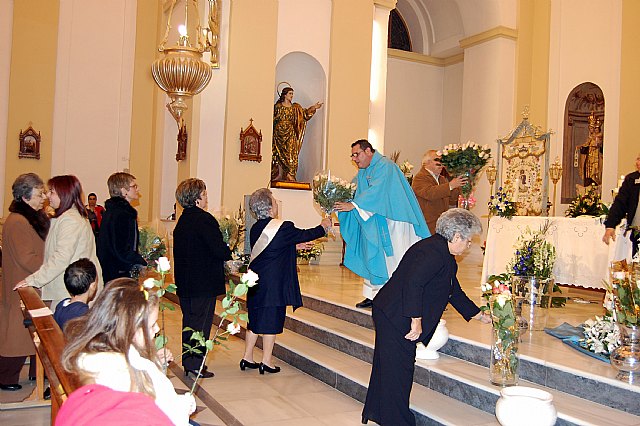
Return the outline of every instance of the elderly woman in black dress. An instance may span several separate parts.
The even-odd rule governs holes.
[[[260,374],[280,372],[280,368],[273,365],[272,352],[277,334],[282,334],[286,312],[286,306],[292,306],[294,310],[302,305],[302,301],[296,267],[296,245],[314,240],[324,236],[331,220],[326,217],[317,227],[309,229],[297,229],[292,222],[275,219],[278,215],[278,206],[269,189],[263,188],[252,193],[249,202],[249,209],[258,220],[250,229],[251,258],[250,269],[257,273],[259,277],[258,285],[250,288],[247,297],[247,304],[249,319],[245,342],[245,354],[240,363],[241,370],[259,368]],[[259,334],[263,337],[263,355],[261,363],[254,362],[253,351]]]
[[[466,320],[477,319],[485,323],[492,322],[466,295],[461,288],[456,276],[457,266],[454,256],[462,254],[471,244],[471,238],[482,231],[480,220],[468,210],[456,208],[442,214],[436,224],[436,234],[413,245],[405,254],[393,275],[373,300],[372,315],[376,331],[373,365],[362,417],[363,424],[370,420],[382,425],[415,425],[415,419],[409,408],[409,398],[412,386],[417,342],[428,344],[448,303],[452,305]]]
[[[226,292],[225,284],[224,261],[231,259],[231,251],[225,243],[217,221],[211,214],[206,211],[208,203],[206,185],[201,179],[189,178],[179,184],[175,194],[177,202],[184,208],[174,230],[174,249],[175,281],[183,318],[182,327],[204,332],[205,338],[209,338],[213,320],[216,297]],[[196,374],[200,367],[203,354],[184,353],[182,359],[185,376],[189,373]],[[191,340],[192,331],[184,331],[182,335],[182,342],[198,348],[197,343]],[[203,378],[213,377],[213,373],[205,366],[201,374]],[[199,348],[204,354],[206,348]]]

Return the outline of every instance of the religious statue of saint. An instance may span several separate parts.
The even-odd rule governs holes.
[[[294,91],[291,87],[286,87],[282,91],[278,100],[274,106],[272,153],[271,181],[296,181],[296,175],[298,167],[299,155],[302,145],[307,122],[324,103],[318,102],[306,109],[297,103],[292,103]]]
[[[582,145],[576,148],[576,157],[581,156],[579,166],[580,175],[583,180],[583,186],[587,187],[593,184],[599,186],[602,184],[603,148],[603,138],[600,120],[595,118],[595,114],[593,111],[589,117],[589,134],[586,142]]]

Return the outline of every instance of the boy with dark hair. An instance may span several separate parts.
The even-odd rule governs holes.
[[[72,297],[62,300],[57,306],[54,314],[54,318],[62,330],[68,320],[84,315],[89,309],[88,303],[92,300],[96,293],[97,289],[97,271],[95,265],[88,258],[82,258],[68,265],[64,273],[64,281],[66,289]]]

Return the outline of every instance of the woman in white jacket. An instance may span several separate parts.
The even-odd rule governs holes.
[[[178,395],[169,379],[162,372],[156,353],[153,337],[159,329],[157,324],[158,312],[158,298],[155,291],[148,291],[131,278],[118,278],[109,282],[95,301],[87,316],[69,321],[65,328],[67,344],[62,355],[62,363],[66,371],[75,376],[81,385],[90,384],[99,384],[118,391],[144,393],[154,398],[157,406],[177,425],[189,425],[189,415],[195,410],[195,400],[191,394]]]
[[[94,263],[98,272],[98,292],[102,287],[102,277],[100,265],[96,253],[95,239],[82,201],[82,187],[77,177],[70,175],[54,176],[47,182],[48,190],[47,195],[50,205],[55,211],[45,243],[44,262],[38,270],[21,281],[15,287],[31,286],[42,290],[42,300],[51,301],[51,310],[55,309],[59,301],[69,296],[64,284],[63,275],[68,265],[81,258],[88,258]]]

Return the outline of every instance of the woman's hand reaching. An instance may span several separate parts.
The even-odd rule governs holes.
[[[405,335],[405,338],[411,341],[413,341],[417,340],[422,333],[422,331],[421,318],[412,318],[411,321],[411,328],[410,332]]]

